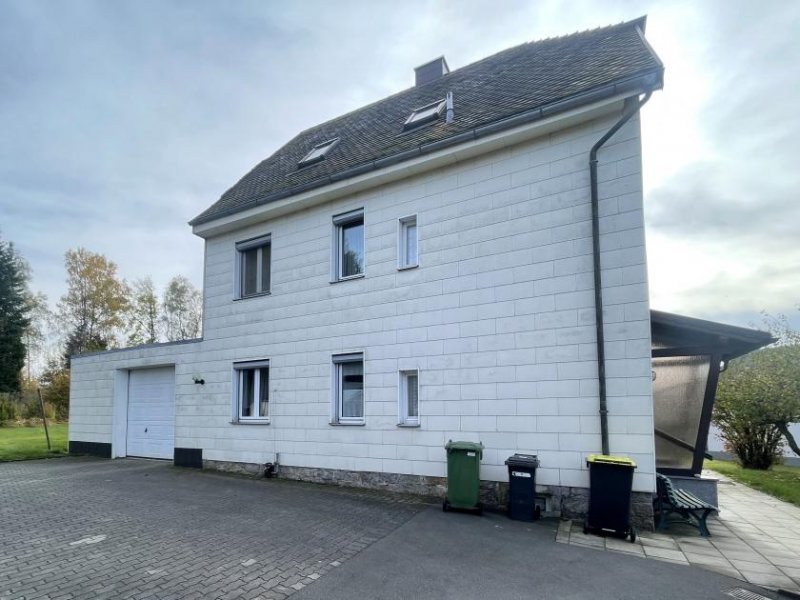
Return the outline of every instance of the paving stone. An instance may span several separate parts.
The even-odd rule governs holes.
[[[85,458],[64,459],[0,464],[0,501],[5,519],[0,531],[0,598],[14,600],[39,597],[140,599],[223,598],[257,598],[283,600],[308,583],[324,577],[326,570],[341,564],[404,523],[427,505],[417,497],[366,490],[357,490],[279,480],[256,480],[176,468],[164,462],[127,459],[110,461]]]
[[[796,561],[796,567],[784,566],[779,567],[780,571],[786,575],[796,580],[800,580],[800,557]]]
[[[757,552],[753,551],[749,552],[741,551],[735,551],[723,550],[721,552],[724,557],[733,562],[736,561],[745,561],[755,563],[769,564],[769,560]]]
[[[639,537],[641,544],[647,548],[660,548],[674,550],[679,550],[678,544],[673,539],[653,538],[643,537]]]
[[[757,562],[738,560],[730,560],[731,563],[734,567],[743,572],[747,571],[747,572],[767,574],[778,575],[782,575],[782,574],[778,567],[768,563],[762,562]]]
[[[741,572],[747,582],[768,587],[784,589],[793,589],[797,586],[793,580],[783,575],[768,574],[757,572],[753,572],[741,570]]]
[[[728,567],[719,565],[702,565],[702,568],[714,572],[745,581],[744,577],[739,571],[732,567]]]
[[[730,561],[721,556],[712,556],[705,554],[697,554],[686,552],[684,552],[684,555],[691,564],[700,565],[714,565],[727,567],[731,567],[733,566]]]
[[[687,544],[680,540],[678,540],[678,548],[687,554],[704,555],[712,557],[722,557],[723,555],[718,549],[711,545],[703,545]]]
[[[677,562],[688,563],[688,562],[684,554],[678,550],[655,547],[644,546],[645,555],[648,557],[672,560]]]
[[[599,548],[605,548],[605,538],[598,536],[586,535],[582,534],[571,534],[569,543],[571,544]]]
[[[641,556],[644,556],[644,549],[639,543],[631,543],[627,541],[612,539],[606,539],[606,549],[629,554],[633,554]]]

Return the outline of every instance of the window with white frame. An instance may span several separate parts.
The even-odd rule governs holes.
[[[422,107],[415,109],[404,123],[404,131],[438,119],[442,113],[446,105],[446,100],[442,99]]]
[[[362,424],[364,420],[364,368],[363,353],[353,353],[333,356],[333,422],[340,424]]]
[[[420,421],[419,410],[419,395],[418,370],[400,371],[399,398],[399,413],[401,425],[414,426],[419,425]]]
[[[364,276],[364,217],[363,208],[345,214],[336,216],[333,220],[334,226],[334,280],[343,280]]]
[[[271,284],[271,236],[268,235],[241,242],[236,244],[237,258],[237,276],[236,297],[243,298],[269,293]]]
[[[418,266],[418,247],[417,224],[417,217],[414,215],[399,220],[398,268],[402,269],[406,268],[410,268]]]
[[[235,419],[240,422],[255,421],[267,421],[269,417],[269,360],[234,363],[235,391]]]
[[[327,154],[338,142],[340,138],[336,138],[314,146],[298,163],[298,167],[301,168],[324,160]]]

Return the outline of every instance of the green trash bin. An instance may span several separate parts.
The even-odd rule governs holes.
[[[443,510],[457,509],[482,514],[482,509],[479,500],[480,470],[480,462],[482,457],[483,445],[479,442],[455,441],[450,440],[445,447],[447,454],[447,466],[448,488],[446,497],[443,503]]]

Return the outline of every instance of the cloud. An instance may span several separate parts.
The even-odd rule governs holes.
[[[791,308],[800,285],[791,264],[800,264],[791,226],[798,221],[798,80],[800,4],[759,5],[748,2],[608,2],[599,7],[592,1],[493,2],[473,0],[455,3],[420,0],[400,4],[316,1],[284,5],[252,0],[233,3],[77,0],[68,4],[42,0],[5,0],[0,5],[0,226],[4,237],[14,240],[34,267],[34,285],[55,300],[63,293],[63,253],[80,245],[107,254],[128,280],[150,274],[159,285],[178,272],[201,283],[202,241],[192,236],[185,223],[212,203],[254,165],[305,128],[410,86],[415,66],[444,53],[453,69],[521,42],[631,19],[649,12],[648,37],[667,66],[666,88],[653,97],[644,112],[644,169],[653,306],[705,314],[755,314],[766,305]]]
[[[797,225],[800,221],[800,203],[796,201],[800,182],[800,171],[794,171],[787,176],[778,178],[760,177],[757,172],[727,167],[718,163],[706,162],[687,166],[670,181],[650,192],[648,200],[652,207],[649,213],[649,224],[654,228],[670,234],[716,244],[757,244],[760,250],[773,251],[794,246],[797,239]]]
[[[646,189],[645,200],[649,245],[651,294],[654,306],[714,318],[736,318],[739,323],[759,321],[759,310],[788,311],[800,301],[800,246],[796,227],[800,220],[800,171],[796,166],[800,160],[800,119],[797,115],[800,51],[795,39],[800,22],[800,4],[785,4],[769,12],[751,3],[701,4],[704,10],[696,15],[707,23],[706,35],[692,39],[689,48],[694,65],[684,71],[702,73],[702,78],[689,74],[697,84],[700,100],[689,114],[676,116],[677,130],[683,117],[691,124],[691,133],[682,140],[664,135],[670,145],[658,148],[659,139],[646,140],[645,177],[647,182],[648,164],[654,162],[655,179]],[[692,89],[678,73],[679,95]],[[660,173],[659,160],[678,166]],[[671,94],[669,65],[665,99]],[[661,115],[652,113],[644,117],[658,119]]]

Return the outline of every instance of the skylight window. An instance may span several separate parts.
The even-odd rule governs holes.
[[[299,161],[298,166],[303,167],[322,161],[330,150],[340,139],[336,138],[317,145],[302,159]]]
[[[446,100],[440,100],[420,108],[413,111],[404,124],[404,129],[410,129],[437,119],[441,114],[444,109],[446,104]]]

